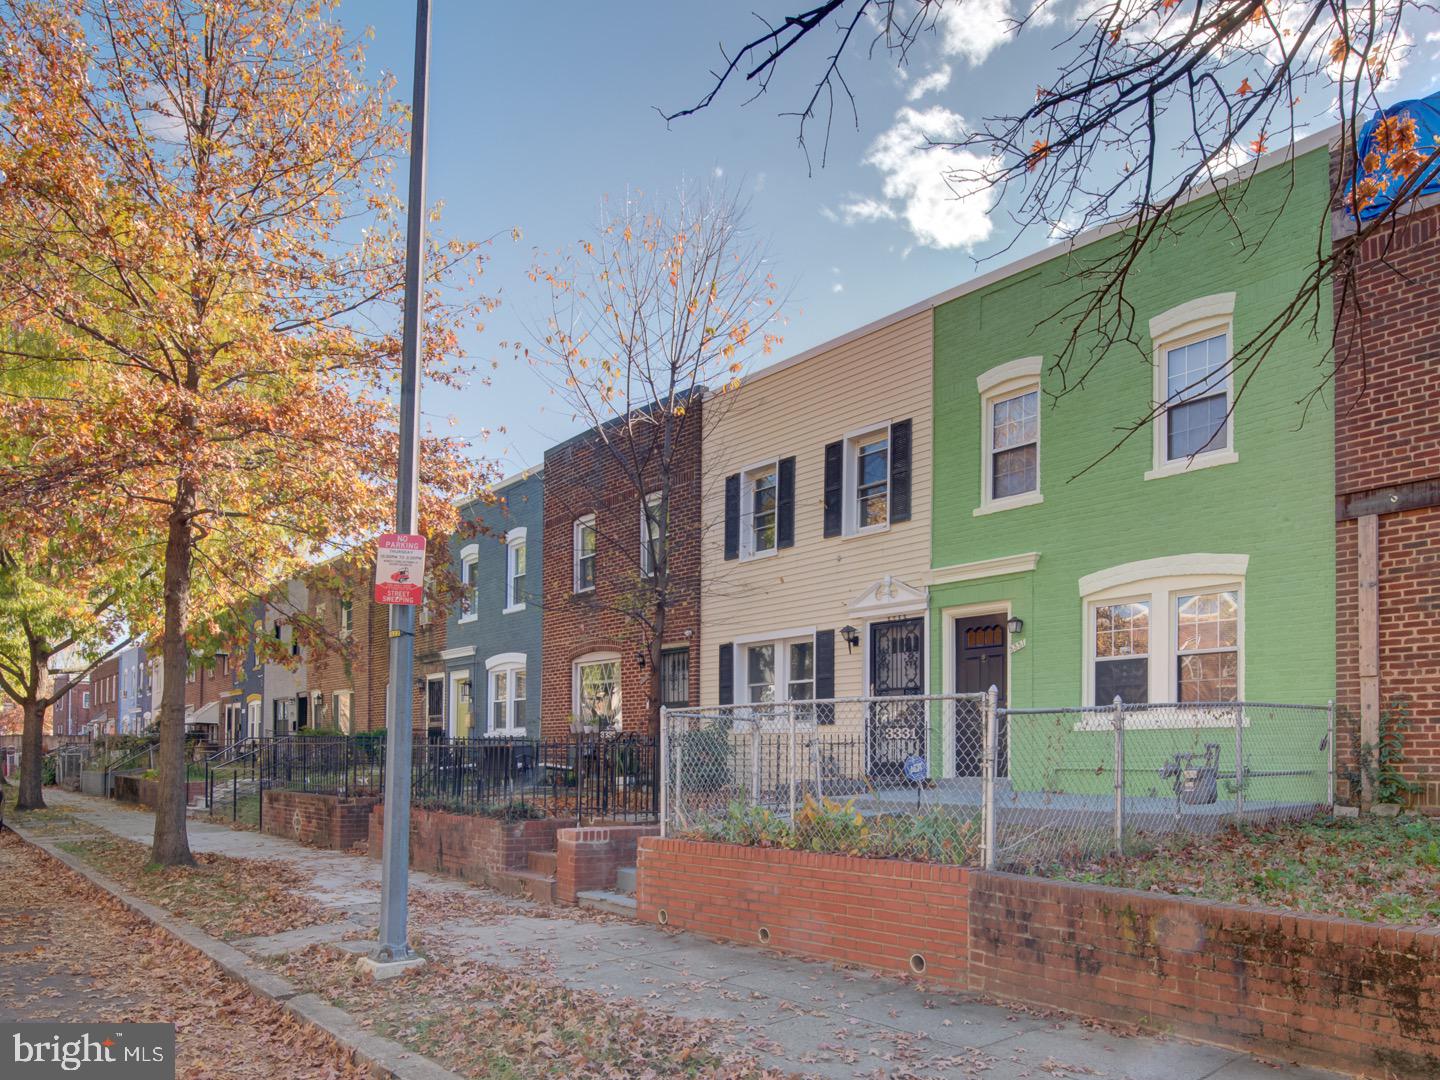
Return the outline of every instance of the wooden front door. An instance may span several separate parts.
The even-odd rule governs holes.
[[[1007,616],[1002,612],[989,615],[956,618],[954,629],[954,693],[959,694],[984,694],[992,685],[998,688],[998,704],[1006,705]],[[961,776],[981,776],[984,739],[983,714],[980,709],[961,705],[956,711],[955,746],[956,775]],[[1008,775],[1008,744],[1006,728],[1002,718],[998,742],[997,775]]]
[[[925,693],[924,670],[924,620],[918,617],[870,624],[870,692],[872,697],[899,699],[893,702],[877,701],[870,703],[868,717],[870,774],[880,780],[896,783],[902,779],[906,757],[924,755],[926,711],[924,703],[912,699]]]

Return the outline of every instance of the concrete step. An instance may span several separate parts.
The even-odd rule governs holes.
[[[633,896],[605,890],[579,891],[577,898],[579,906],[631,918],[635,918],[637,903]]]
[[[555,903],[555,877],[549,874],[545,874],[530,870],[508,870],[496,875],[496,884],[501,890],[517,896],[525,897],[536,902],[549,905]]]
[[[558,851],[547,851],[543,852],[533,851],[527,854],[528,870],[541,874],[552,875],[556,873],[558,861]]]
[[[620,894],[633,897],[636,891],[636,866],[623,866],[616,869],[616,883],[614,891]]]

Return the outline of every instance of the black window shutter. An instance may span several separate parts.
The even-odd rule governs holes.
[[[725,561],[738,558],[739,550],[740,519],[740,474],[732,474],[726,478],[725,483],[724,557]]]
[[[734,683],[733,644],[726,643],[719,646],[718,672],[719,686],[719,704],[724,705],[730,705],[734,703]]]
[[[777,548],[793,547],[794,542],[794,496],[796,459],[792,456],[780,460],[778,468],[777,518]]]
[[[823,484],[824,512],[823,536],[828,538],[840,535],[842,528],[843,468],[843,440],[827,444],[824,453],[824,480]]]
[[[818,630],[815,636],[815,646],[814,669],[815,673],[814,692],[815,698],[820,700],[833,699],[835,695],[834,662],[835,630]],[[817,709],[817,724],[833,724],[835,721],[833,705],[820,705]]]
[[[912,421],[908,419],[891,424],[890,437],[890,522],[907,522],[911,517],[911,447]]]

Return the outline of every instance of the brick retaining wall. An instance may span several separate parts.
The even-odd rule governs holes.
[[[496,885],[498,875],[508,870],[525,869],[529,853],[556,850],[556,833],[568,823],[559,819],[544,819],[507,822],[496,818],[411,808],[410,866],[415,869],[440,873],[483,884]],[[376,805],[371,812],[369,820],[369,853],[372,858],[380,858],[383,842],[383,805]]]
[[[135,803],[143,808],[153,810],[159,802],[159,779],[147,779],[135,774],[115,773],[113,777],[113,797],[118,801]],[[186,781],[186,802],[192,801],[204,792],[205,786],[204,781]]]
[[[368,842],[370,810],[379,806],[381,800],[375,796],[345,798],[335,795],[268,789],[263,792],[262,830],[266,834],[284,837],[317,847],[345,851]]]
[[[617,868],[636,865],[638,841],[645,836],[658,837],[659,825],[633,825],[560,829],[557,838],[556,899],[571,904],[578,903],[578,892],[614,889]]]
[[[969,871],[964,868],[647,837],[639,843],[637,914],[642,921],[657,922],[659,909],[665,909],[668,924],[728,940],[756,944],[762,927],[768,931],[770,948],[875,968],[894,974],[910,974],[912,955],[923,956],[926,976],[963,985],[967,960]]]
[[[1440,930],[1405,928],[1135,891],[956,868],[647,837],[639,845],[638,918],[655,923],[663,908],[668,924],[722,939],[754,944],[760,927],[769,929],[771,948],[898,973],[908,973],[912,953],[926,957],[925,975],[959,987],[1255,1052],[1377,1075],[1440,1077]]]
[[[1411,929],[1150,893],[1000,874],[975,873],[970,887],[970,986],[974,990],[1166,1031],[1245,1050],[1380,1075],[1440,1076],[1440,931]]]

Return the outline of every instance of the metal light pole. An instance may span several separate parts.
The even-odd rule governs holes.
[[[412,737],[412,693],[415,611],[412,605],[391,605],[389,671],[390,720],[387,733],[380,923],[378,945],[372,956],[377,977],[411,965],[418,959],[408,945],[408,879]],[[411,144],[408,202],[399,431],[399,463],[395,527],[397,534],[417,533],[418,429],[420,410],[420,346],[424,272],[426,96],[430,23],[429,0],[417,0]]]

